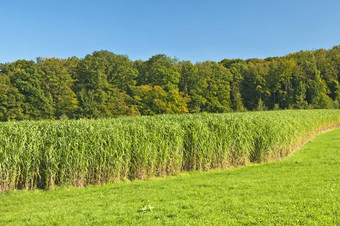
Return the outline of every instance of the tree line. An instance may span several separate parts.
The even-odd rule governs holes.
[[[108,51],[96,51],[82,58],[72,57],[67,59],[49,58],[37,58],[36,61],[20,60],[9,63],[0,64],[0,121],[38,119],[96,118],[115,117],[126,115],[145,115],[191,113],[206,112],[226,112],[239,111],[320,108],[339,108],[340,96],[340,45],[328,50],[322,49],[292,53],[282,57],[270,57],[263,59],[224,59],[219,62],[207,61],[193,64],[189,61],[180,61],[162,54],[156,55],[145,61],[138,60],[133,61],[124,55],[118,55]]]

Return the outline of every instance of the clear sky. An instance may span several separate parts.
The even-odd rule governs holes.
[[[189,60],[193,62],[209,60],[219,61],[225,58],[263,58],[271,56],[281,56],[296,51],[323,48],[327,49],[340,44],[340,0],[110,0],[81,0],[34,0],[30,1],[0,0],[0,62],[4,63],[22,59],[34,59],[39,56],[65,58],[72,56],[82,57],[96,50],[108,50],[118,54],[126,54],[133,60],[139,59],[146,60],[153,55],[161,53],[184,60]]]

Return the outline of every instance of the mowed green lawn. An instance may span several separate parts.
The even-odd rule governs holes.
[[[340,225],[340,128],[318,136],[292,156],[280,162],[255,165],[227,170],[204,173],[197,172],[182,174],[178,176],[140,181],[126,182],[101,186],[91,186],[84,188],[62,188],[52,191],[11,191],[0,195],[0,224],[7,225],[46,224],[92,225],[113,224],[141,224],[145,225],[166,224],[190,225],[195,224],[207,225],[212,224],[295,224],[318,225]]]

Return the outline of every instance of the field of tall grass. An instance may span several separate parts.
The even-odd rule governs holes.
[[[47,121],[37,121],[5,122],[0,124],[0,192],[13,189],[51,188],[55,185],[64,185],[85,186],[89,184],[97,184],[113,182],[126,178],[131,179],[135,178],[142,179],[149,177],[171,174],[186,170],[208,170],[212,168],[223,168],[233,165],[244,165],[250,162],[259,162],[268,161],[286,156],[314,134],[328,128],[340,126],[340,110],[288,110],[282,111],[217,114],[178,115],[180,116],[163,115],[148,117],[130,117],[114,119]]]

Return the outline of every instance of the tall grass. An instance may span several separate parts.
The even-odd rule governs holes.
[[[166,115],[147,117],[91,120],[6,122],[0,124],[0,192],[11,189],[26,188],[50,188],[56,185],[67,185],[84,186],[90,184],[98,184],[117,181],[126,178],[141,178],[170,174],[186,170],[203,170],[271,160],[285,156],[314,133],[330,127],[340,126],[340,110],[296,110],[294,111],[283,111],[217,114],[203,114],[174,116]]]

